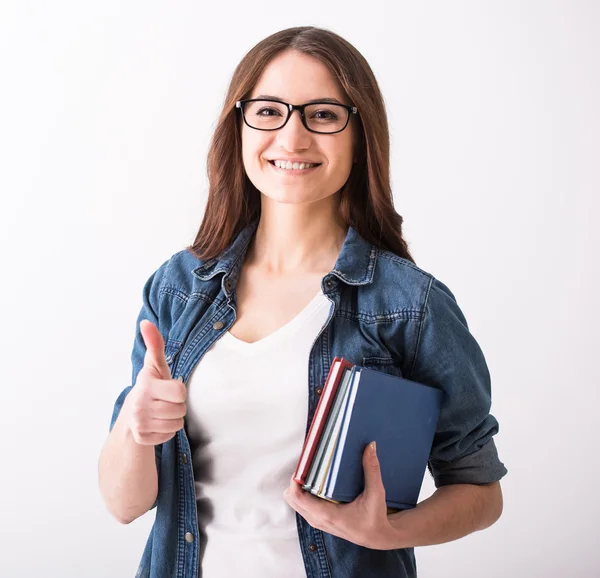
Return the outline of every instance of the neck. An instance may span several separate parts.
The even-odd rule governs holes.
[[[252,266],[262,270],[269,275],[281,276],[292,274],[327,273],[334,265],[339,255],[347,233],[348,227],[343,224],[339,216],[339,199],[335,194],[320,202],[299,205],[274,202],[263,196],[261,207],[261,216],[255,236],[248,250],[246,259]]]

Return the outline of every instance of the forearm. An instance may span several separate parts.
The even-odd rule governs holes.
[[[415,508],[388,515],[389,522],[397,532],[398,540],[398,548],[424,546],[444,543],[458,539],[471,533],[489,527],[500,517],[502,510],[502,495],[499,482],[482,485],[457,484],[440,487],[433,495],[418,504]]]
[[[134,520],[150,509],[154,503],[158,492],[158,480],[155,456],[155,450],[153,445],[140,445],[134,439],[131,432],[124,422],[124,406],[104,445],[99,459],[98,470],[98,476],[100,491],[107,507],[111,514],[121,523],[128,523]]]

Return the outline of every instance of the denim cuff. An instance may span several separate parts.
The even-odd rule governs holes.
[[[484,484],[498,481],[507,473],[507,469],[499,459],[496,447],[492,437],[486,444],[476,451],[451,463],[437,462],[433,460],[429,460],[428,467],[434,479],[436,488],[452,484]]]

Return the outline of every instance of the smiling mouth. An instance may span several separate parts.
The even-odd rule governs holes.
[[[306,174],[310,173],[319,167],[320,167],[322,163],[297,163],[298,165],[305,164],[312,164],[313,166],[306,168],[282,168],[277,166],[273,160],[268,160],[269,164],[277,171],[283,173],[287,173],[293,175],[297,175],[306,173]]]

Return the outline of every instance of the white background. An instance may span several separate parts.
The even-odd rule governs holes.
[[[130,356],[143,283],[164,260],[193,241],[206,200],[205,157],[231,72],[248,49],[267,35],[286,27],[310,24],[331,28],[354,44],[370,62],[387,101],[392,139],[392,179],[397,209],[405,217],[405,233],[417,263],[452,288],[487,359],[493,379],[493,413],[501,424],[495,443],[510,473],[502,480],[505,502],[503,517],[489,529],[448,544],[416,549],[420,577],[502,578],[599,577],[598,482],[599,321],[598,196],[600,192],[600,3],[591,1],[317,2],[133,2],[3,1],[0,10],[1,367],[0,573],[1,577],[114,578],[134,576],[155,512],[122,527],[106,511],[97,487],[97,460],[108,431],[114,400],[131,379]],[[428,475],[421,497],[434,491]]]

